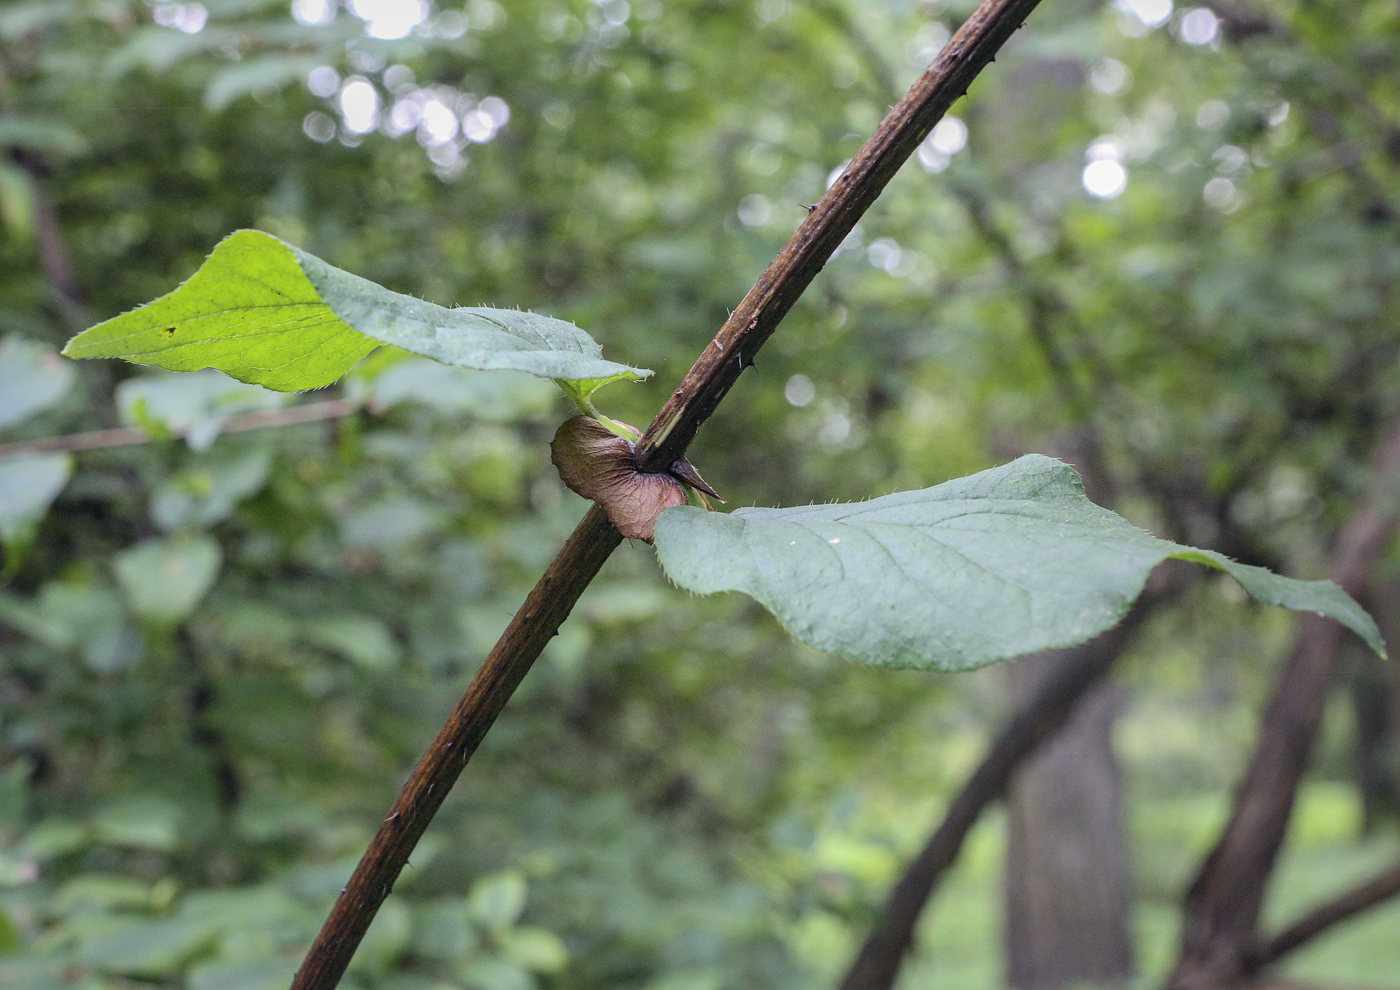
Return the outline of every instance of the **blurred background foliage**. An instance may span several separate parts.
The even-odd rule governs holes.
[[[359,411],[323,422],[221,436],[228,418],[286,401],[209,373],[175,379],[130,366],[66,364],[54,352],[76,329],[171,290],[229,230],[257,226],[389,287],[447,304],[522,306],[579,322],[615,360],[658,369],[654,379],[599,394],[609,415],[644,424],[827,183],[972,7],[963,0],[294,0],[53,0],[0,4],[0,439],[7,443],[136,423],[165,438],[145,445],[0,459],[0,985],[18,988],[280,989],[410,766],[584,506],[557,481],[545,447],[567,404],[532,380],[375,362],[335,390]],[[691,458],[732,504],[795,504],[927,486],[1010,458],[1094,439],[1090,482],[1139,524],[1304,577],[1321,572],[1331,536],[1366,484],[1368,452],[1398,412],[1400,9],[1390,0],[1296,0],[1232,18],[1165,0],[1048,0],[868,214],[699,438]],[[499,721],[380,914],[346,984],[371,990],[724,990],[834,986],[885,894],[1009,705],[1002,670],[956,678],[864,670],[798,646],[745,598],[689,599],[666,584],[644,545],[619,550]],[[1147,985],[1171,962],[1181,889],[1220,825],[1290,622],[1285,614],[1238,605],[1227,581],[1208,580],[1155,623],[1125,665],[1118,747],[1127,786],[1139,968]],[[1274,888],[1280,919],[1394,856],[1398,753],[1393,730],[1358,750],[1363,713],[1399,695],[1394,672],[1356,659],[1356,707],[1340,692]],[[983,823],[927,919],[903,988],[999,986],[1002,824]],[[1292,972],[1335,981],[1393,986],[1400,955],[1397,909],[1373,913],[1296,957]]]

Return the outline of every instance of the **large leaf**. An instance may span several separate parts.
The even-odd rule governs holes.
[[[603,360],[599,345],[574,324],[522,311],[475,308],[449,309],[387,289],[332,266],[265,233],[246,229],[224,239],[195,274],[170,294],[79,334],[65,347],[65,355],[81,358],[117,357],[183,372],[213,366],[240,380],[287,392],[332,384],[379,344],[391,344],[446,364],[486,370],[516,370],[551,379],[588,382],[592,388],[603,381],[644,378],[651,373]]]
[[[1218,555],[1158,539],[1089,501],[1073,468],[1050,458],[1031,454],[1004,466],[923,490],[893,494],[865,502],[780,509],[742,509],[727,515],[681,506],[663,512],[655,526],[655,545],[664,568],[674,582],[694,592],[742,591],[764,604],[793,636],[820,649],[872,665],[949,671],[970,669],[1013,656],[1081,642],[1114,625],[1140,593],[1152,568],[1169,557],[1191,560],[1224,570],[1260,601],[1334,616],[1383,655],[1385,649],[1374,621],[1333,582],[1289,579]]]

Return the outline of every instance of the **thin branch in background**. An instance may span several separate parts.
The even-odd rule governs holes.
[[[904,162],[1038,4],[1040,0],[984,0],[932,64],[885,119],[752,288],[652,422],[635,453],[642,470],[664,470],[684,454],[693,437],[788,311]],[[438,807],[514,690],[622,537],[594,504],[517,613],[407,782],[330,914],[293,981],[293,990],[334,990],[364,934]]]
[[[185,437],[187,430],[171,430],[166,437],[154,437],[142,427],[131,426],[0,444],[0,459],[26,453],[51,452],[77,452],[150,443],[160,439]],[[221,425],[220,433],[225,434],[280,427],[344,417],[362,408],[360,402],[347,398],[297,405],[282,409],[251,412],[232,416]]]
[[[1257,969],[1272,964],[1285,955],[1301,947],[1338,924],[1400,894],[1400,862],[1374,877],[1310,912],[1276,935],[1263,941],[1250,957],[1251,969]]]
[[[1185,589],[1190,573],[1174,564],[1157,569],[1148,587],[1120,623],[1089,642],[1057,651],[1062,658],[1055,671],[1001,730],[984,759],[954,799],[944,819],[892,890],[864,945],[840,985],[841,990],[890,990],[912,944],[920,914],[950,866],[956,861],[966,837],[986,809],[1003,797],[1016,772],[1043,742],[1054,736],[1076,711],[1078,704],[1106,675],[1153,612]]]

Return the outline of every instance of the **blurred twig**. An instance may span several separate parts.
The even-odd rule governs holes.
[[[0,444],[0,459],[24,453],[51,452],[78,452],[148,443],[165,437],[154,437],[142,427],[131,426]],[[351,414],[362,407],[358,400],[336,399],[299,405],[283,409],[251,412],[230,417],[220,426],[220,434],[243,432],[338,418]],[[185,436],[187,430],[172,430],[167,436],[177,438]]]

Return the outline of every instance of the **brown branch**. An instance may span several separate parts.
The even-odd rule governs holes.
[[[692,438],[741,373],[740,354],[748,362],[905,160],[1035,7],[1040,0],[984,0],[937,59],[887,117],[740,304],[655,419],[637,447],[639,466],[664,470],[684,454]],[[362,937],[443,798],[515,688],[621,538],[597,505],[593,506],[512,621],[401,792],[293,980],[292,990],[334,990]]]
[[[1250,948],[1257,943],[1257,928],[1265,891],[1285,834],[1298,787],[1319,728],[1346,634],[1340,623],[1306,611],[1298,616],[1292,652],[1278,679],[1263,720],[1257,746],[1234,801],[1231,818],[1189,890],[1185,901],[1182,948],[1168,986],[1174,990],[1205,990],[1235,982],[1248,973]],[[1396,528],[1400,474],[1400,424],[1395,425],[1374,462],[1370,492],[1337,536],[1328,576],[1355,597],[1363,593],[1368,574]]]
[[[637,446],[637,463],[645,470],[662,470],[685,452],[702,423],[708,418],[771,333],[898,170],[1032,10],[1040,0],[984,0],[930,66],[892,110],[731,315],[660,412]]]
[[[76,452],[149,443],[157,439],[142,427],[131,426],[0,444],[0,459],[24,453],[49,452]],[[337,399],[299,405],[283,409],[259,411],[232,416],[221,425],[220,434],[244,432],[259,429],[280,427],[343,417],[361,409],[360,402],[348,399]],[[172,438],[184,437],[188,430],[173,430],[167,435]]]
[[[1276,935],[1264,941],[1251,955],[1251,967],[1255,969],[1270,965],[1286,954],[1295,950],[1332,927],[1400,894],[1400,862],[1376,876],[1315,909]]]
[[[840,986],[842,990],[890,990],[904,958],[911,947],[918,919],[940,880],[959,855],[963,842],[986,808],[1001,799],[1019,767],[1045,741],[1054,736],[1076,711],[1079,702],[1107,673],[1152,612],[1184,589],[1187,571],[1176,564],[1158,570],[1151,584],[1119,624],[1087,643],[1057,651],[1062,658],[1051,675],[999,733],[989,752],[952,802],[943,821],[892,890],[873,929]]]

